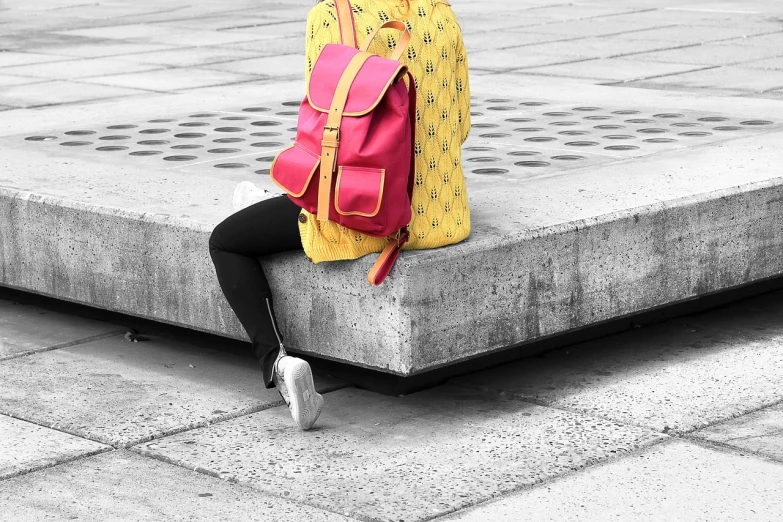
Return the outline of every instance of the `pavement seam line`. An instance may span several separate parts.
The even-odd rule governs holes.
[[[101,448],[61,460],[43,464],[11,473],[4,474],[0,474],[0,481],[8,480],[14,478],[56,467],[61,465],[88,458],[98,455],[111,452],[117,450],[110,446]]]
[[[119,328],[114,330],[70,341],[59,343],[38,349],[33,349],[8,355],[0,356],[0,362],[4,361],[28,356],[40,353],[43,353],[60,349],[88,343],[95,341],[112,337],[123,333],[128,330],[123,328]]]
[[[566,479],[570,477],[584,472],[590,469],[598,468],[609,465],[645,452],[659,445],[672,443],[676,439],[669,437],[662,437],[660,439],[650,442],[635,449],[627,452],[589,461],[580,467],[576,467],[558,474],[547,477],[531,484],[522,484],[501,493],[478,500],[466,506],[455,508],[447,512],[419,519],[417,522],[426,522],[441,519],[459,512],[472,509],[519,493],[525,491],[531,491],[551,483]]]
[[[232,477],[222,477],[219,472],[199,466],[187,466],[180,460],[170,457],[158,452],[134,447],[124,448],[146,458],[158,461],[190,471],[202,474],[243,488],[256,493],[260,493],[266,496],[281,499],[315,508],[324,511],[364,522],[376,522],[376,518],[370,517],[351,515],[337,511],[327,506],[304,499],[296,498],[279,494],[274,490],[267,490],[255,487],[249,483],[238,480]]]
[[[689,434],[678,439],[689,442],[704,448],[713,449],[719,449],[740,456],[746,456],[748,455],[772,461],[778,464],[783,464],[783,458],[772,456],[756,450],[747,449],[735,446],[725,442],[702,438],[693,434]]]

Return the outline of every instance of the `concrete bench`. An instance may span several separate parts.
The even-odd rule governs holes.
[[[463,154],[473,215],[473,231],[469,241],[444,249],[404,252],[387,283],[375,289],[364,280],[375,256],[352,262],[312,264],[300,253],[281,254],[262,260],[277,296],[278,315],[289,345],[300,352],[402,377],[408,377],[605,321],[776,276],[783,272],[783,186],[783,104],[769,100],[701,98],[673,93],[584,85],[494,83],[491,77],[474,78],[474,130]],[[230,98],[224,90],[173,97],[169,106],[134,100],[36,112],[15,110],[14,123],[3,119],[0,134],[0,285],[241,339],[246,337],[217,285],[207,251],[209,232],[229,213],[234,184],[246,178],[273,189],[265,174],[271,156],[292,138],[296,108],[280,92],[301,92],[299,83],[288,86],[238,86]]]

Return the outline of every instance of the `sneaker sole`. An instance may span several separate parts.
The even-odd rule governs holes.
[[[323,397],[315,391],[313,378],[309,364],[302,360],[297,360],[285,368],[285,380],[290,402],[289,407],[293,418],[300,429],[306,430],[312,427],[320,415],[323,404]]]

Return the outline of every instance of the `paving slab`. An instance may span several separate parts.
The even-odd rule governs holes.
[[[0,521],[15,522],[19,520],[152,520],[193,521],[240,520],[265,522],[303,520],[318,522],[348,522],[346,517],[275,496],[262,494],[244,486],[225,482],[203,474],[140,456],[131,452],[121,450],[54,467],[44,471],[4,481],[0,493]]]
[[[454,510],[542,480],[659,441],[666,436],[588,416],[493,397],[463,388],[446,386],[403,397],[389,397],[349,388],[328,394],[325,407],[315,429],[305,433],[292,428],[283,408],[277,408],[137,446],[137,451],[193,469],[197,467],[266,492],[281,491],[289,498],[326,506],[348,516],[379,520],[420,520]]]
[[[40,351],[56,349],[89,341],[97,338],[115,335],[122,330],[119,326],[42,309],[34,306],[20,304],[0,299],[0,360],[34,353]]]
[[[507,520],[557,521],[562,520],[594,521],[619,520],[649,521],[674,520],[685,522],[711,520],[776,521],[783,517],[783,502],[777,488],[783,478],[783,465],[759,458],[707,448],[681,441],[674,441],[652,447],[641,453],[573,474],[526,491],[522,491],[445,518],[440,520],[488,522]]]
[[[588,60],[563,64],[538,67],[527,68],[524,73],[583,78],[592,78],[601,80],[628,81],[654,77],[676,75],[702,68],[691,64],[644,62],[630,58],[616,58],[610,59]]]
[[[129,63],[111,58],[97,58],[93,59],[65,60],[63,61],[6,67],[2,69],[3,73],[38,78],[65,80],[69,79],[108,75],[113,74],[138,72],[156,68],[156,65],[144,65]]]
[[[269,56],[289,54],[299,54],[304,55],[305,51],[305,43],[303,38],[299,35],[287,37],[267,38],[243,42],[233,44],[221,45],[220,47],[226,49],[232,49],[242,51],[251,51],[262,56]]]
[[[171,49],[176,46],[162,44],[134,43],[124,42],[120,43],[104,42],[99,45],[92,43],[73,43],[65,45],[55,45],[53,46],[43,45],[34,49],[38,52],[59,55],[67,57],[104,57],[115,56],[154,51]]]
[[[704,429],[695,432],[692,436],[707,440],[718,442],[737,448],[773,458],[783,463],[783,404],[777,404]]]
[[[148,91],[167,92],[211,86],[253,81],[257,81],[265,77],[260,74],[251,75],[201,69],[191,67],[178,69],[163,69],[132,73],[105,75],[82,79],[84,83],[96,84],[121,88],[143,89]]]
[[[632,58],[647,62],[651,61],[677,63],[690,63],[702,65],[719,65],[740,64],[744,67],[756,67],[770,57],[780,56],[783,52],[779,49],[763,47],[755,47],[743,46],[736,43],[730,44],[716,44],[708,43],[703,45],[689,46],[660,51],[637,54]]]
[[[112,449],[108,446],[44,427],[0,414],[0,480],[53,466],[72,460]],[[6,511],[6,503],[0,500],[0,505],[5,506],[0,514],[1,519]],[[8,483],[4,481],[0,491],[7,491],[4,486]]]
[[[687,432],[780,401],[783,397],[778,378],[783,370],[783,331],[772,329],[750,336],[745,333],[759,325],[751,314],[732,314],[733,309],[741,309],[742,305],[726,308],[718,328],[688,317],[548,353],[544,356],[525,360],[454,379],[453,383],[531,400],[540,403],[589,413],[665,432]]]
[[[616,37],[592,37],[572,40],[525,45],[524,52],[532,54],[542,53],[587,58],[603,58],[620,57],[625,55],[657,51],[681,47],[683,43],[669,43],[660,41],[644,40],[627,40]]]
[[[20,107],[34,107],[65,103],[86,102],[102,99],[124,97],[148,94],[150,91],[120,87],[90,84],[81,82],[59,81],[48,81],[44,82],[32,80],[37,83],[31,83],[4,88],[3,101]]]
[[[20,86],[24,86],[35,83],[39,83],[46,80],[41,78],[8,74],[4,73],[5,69],[0,69],[0,87]]]
[[[632,84],[647,88],[691,89],[706,90],[740,90],[754,92],[764,92],[783,88],[783,71],[773,70],[768,71],[732,65],[701,70],[645,80]]]
[[[144,342],[128,342],[121,335],[61,349],[0,362],[0,412],[115,446],[124,446],[282,404],[277,390],[263,388],[260,368],[255,360],[218,351],[218,347],[204,348],[151,336]],[[335,379],[317,377],[317,387],[322,391],[341,386]]]
[[[242,59],[257,57],[257,53],[236,48],[212,47],[190,48],[125,55],[113,58],[118,61],[142,64],[155,64],[180,67],[193,66],[201,66],[207,64],[226,62]]]
[[[65,59],[63,56],[51,54],[47,54],[24,52],[7,51],[7,50],[0,53],[0,67],[4,67],[20,65],[26,65],[35,63],[52,62]]]

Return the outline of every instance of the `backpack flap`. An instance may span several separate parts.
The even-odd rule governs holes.
[[[276,184],[292,197],[299,198],[303,196],[320,164],[320,157],[300,144],[296,143],[277,155],[270,168],[270,177]]]

